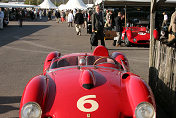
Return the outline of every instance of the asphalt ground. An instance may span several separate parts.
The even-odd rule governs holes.
[[[28,81],[33,77],[41,73],[43,68],[44,61],[48,53],[52,51],[56,51],[61,52],[62,55],[70,53],[81,52],[92,52],[89,41],[90,35],[86,33],[86,29],[82,29],[82,33],[81,36],[76,35],[75,27],[67,27],[67,23],[56,23],[55,20],[48,21],[46,19],[39,21],[33,21],[23,22],[23,28],[19,27],[17,21],[11,21],[9,25],[2,30],[0,30],[0,91],[0,118],[17,118],[19,115],[20,100],[24,89]],[[131,72],[132,72],[140,76],[148,83],[148,73],[149,47],[137,47],[139,46],[131,47],[126,47],[122,46],[120,47],[116,47],[112,46],[112,40],[106,40],[105,42],[108,49],[110,53],[116,51],[124,53],[127,57],[129,61],[130,65]],[[158,108],[157,113],[158,117],[163,118],[167,118],[162,112],[161,108]]]

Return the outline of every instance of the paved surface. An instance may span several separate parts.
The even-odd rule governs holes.
[[[18,22],[10,22],[9,26],[0,31],[0,76],[1,74],[0,81],[0,118],[14,118],[18,117],[18,110],[20,105],[20,101],[24,88],[29,80],[33,77],[41,73],[42,73],[42,69],[45,58],[49,52],[54,51],[58,51],[64,54],[76,52],[93,52],[90,48],[89,41],[89,36],[84,28],[81,36],[77,36],[74,27],[68,28],[66,23],[60,23],[58,24],[54,21],[43,21],[36,22],[24,22],[22,28],[18,27]],[[106,46],[109,50],[109,52],[118,51],[122,52],[126,55],[129,60],[131,69],[132,72],[137,74],[141,76],[145,81],[148,81],[148,68],[149,48],[145,47],[112,47],[112,40],[106,40]],[[164,116],[160,111],[157,116]]]

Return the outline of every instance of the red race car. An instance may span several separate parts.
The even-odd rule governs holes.
[[[149,44],[150,40],[150,36],[149,29],[145,27],[125,27],[122,33],[122,42],[124,42],[126,46],[130,46],[132,44]],[[158,34],[157,30],[154,30],[154,37],[157,41],[158,37]]]
[[[88,118],[156,118],[156,110],[154,98],[151,90],[149,86],[138,76],[130,72],[127,58],[123,54],[118,52],[114,52],[110,55],[105,47],[101,46],[97,46],[92,53],[75,53],[62,56],[57,52],[52,52],[47,56],[45,61],[43,70],[43,74],[36,76],[30,80],[25,89],[22,96],[21,100],[19,116],[21,118]]]

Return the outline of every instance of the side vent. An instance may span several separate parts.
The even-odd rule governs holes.
[[[94,87],[95,85],[95,78],[92,71],[88,70],[83,70],[83,72],[81,74],[80,78],[81,82],[81,86],[86,89],[90,89]]]

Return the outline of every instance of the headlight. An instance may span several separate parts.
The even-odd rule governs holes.
[[[29,102],[27,103],[22,107],[21,114],[21,118],[41,118],[42,112],[42,111],[38,103],[33,102]]]
[[[156,115],[154,107],[152,106],[153,105],[147,102],[143,102],[139,104],[138,105],[136,108],[135,112],[136,118],[156,118]]]
[[[136,42],[137,41],[135,37],[133,40],[133,42]]]

